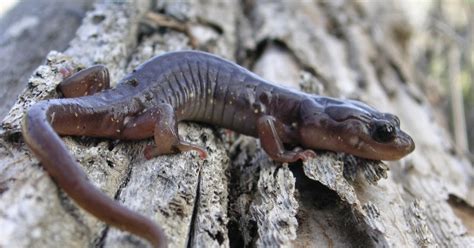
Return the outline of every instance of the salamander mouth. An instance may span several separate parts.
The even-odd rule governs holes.
[[[409,154],[415,149],[415,145],[412,139],[409,135],[402,131],[398,129],[397,137],[390,142],[383,142],[373,141],[372,144],[368,143],[365,143],[364,146],[367,146],[365,150],[366,156],[372,156],[372,159],[383,160],[397,160]]]
[[[403,147],[406,153],[407,154],[408,154],[414,151],[415,147],[415,143],[411,137],[406,133],[402,131],[399,132],[400,139],[402,144],[401,147]]]
[[[338,139],[338,142],[334,142],[335,147],[333,147],[334,150],[338,150],[363,158],[377,160],[397,160],[405,156],[410,153],[415,149],[415,145],[411,137],[400,129],[396,129],[396,136],[390,140],[382,140],[374,139],[370,128],[366,129],[358,129],[358,131],[351,134],[346,133],[346,135],[342,136],[342,139]],[[351,129],[352,132],[355,129]]]

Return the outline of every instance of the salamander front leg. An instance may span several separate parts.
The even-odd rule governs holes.
[[[92,95],[105,89],[110,88],[110,82],[108,69],[102,65],[96,65],[80,71],[65,79],[58,85],[58,89],[63,93],[64,97],[68,98],[79,97],[83,96]]]
[[[294,162],[298,160],[307,160],[316,156],[315,152],[311,150],[289,151],[285,149],[281,140],[275,127],[275,121],[274,117],[270,116],[263,116],[258,119],[257,124],[258,134],[261,144],[263,148],[270,157],[274,160],[280,162],[288,162],[286,163]]]
[[[147,146],[145,150],[145,156],[148,160],[156,156],[164,154],[171,154],[193,150],[197,151],[201,159],[205,159],[207,157],[207,153],[204,148],[196,145],[194,145],[180,139],[177,126],[176,117],[173,108],[167,104],[157,106],[154,110],[156,115],[156,121],[154,129],[154,136],[155,144]]]

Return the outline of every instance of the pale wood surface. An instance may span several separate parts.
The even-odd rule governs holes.
[[[453,146],[447,134],[433,119],[431,108],[418,88],[410,55],[406,48],[411,39],[395,39],[392,31],[411,29],[401,12],[392,13],[390,7],[372,2],[364,3],[342,2],[338,4],[329,1],[322,3],[291,1],[276,3],[268,1],[194,1],[166,1],[150,6],[147,1],[129,2],[125,4],[99,4],[87,14],[73,41],[64,53],[50,52],[45,65],[40,66],[30,79],[29,84],[2,124],[0,146],[0,247],[146,247],[146,243],[134,236],[106,226],[79,208],[55,185],[26,148],[19,133],[19,123],[24,112],[31,104],[41,99],[56,97],[55,87],[62,79],[57,69],[65,66],[75,68],[100,63],[108,65],[114,82],[146,59],[167,51],[190,49],[189,37],[184,33],[169,29],[153,30],[144,20],[145,14],[153,8],[183,23],[187,23],[200,48],[241,63],[267,79],[311,92],[345,98],[357,98],[400,117],[403,128],[413,135],[418,148],[414,153],[401,161],[384,164],[358,160],[342,154],[320,153],[320,157],[303,164],[281,165],[271,162],[253,138],[230,135],[225,131],[195,124],[180,124],[180,134],[187,140],[207,146],[210,157],[202,162],[193,152],[147,160],[142,155],[143,147],[152,140],[137,142],[117,142],[100,139],[80,138],[63,138],[74,155],[81,162],[91,181],[109,195],[160,223],[170,238],[173,247],[230,247],[252,246],[339,247],[343,246],[378,247],[404,247],[431,246],[468,247],[474,244],[472,225],[474,198],[472,165],[464,158],[453,155]]]
[[[79,27],[86,11],[92,7],[92,0],[60,1],[56,0],[21,0],[8,12],[0,16],[0,110],[0,119],[4,118],[14,103],[17,97],[24,89],[33,71],[44,62],[45,57],[50,50],[54,50],[61,51],[67,48],[70,40],[74,38],[76,29]]]

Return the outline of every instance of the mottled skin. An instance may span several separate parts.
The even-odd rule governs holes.
[[[60,89],[67,98],[42,101],[32,106],[24,118],[23,133],[25,141],[57,184],[83,208],[107,223],[145,238],[157,247],[167,245],[166,238],[161,228],[150,220],[122,206],[105,195],[88,182],[87,178],[58,135],[90,136],[129,140],[136,140],[154,137],[155,145],[147,146],[145,156],[149,158],[162,154],[168,154],[191,150],[197,150],[203,159],[206,155],[204,148],[184,142],[178,136],[177,123],[184,120],[208,123],[259,138],[263,148],[273,160],[284,162],[291,162],[308,159],[316,155],[311,149],[318,149],[344,152],[365,158],[379,160],[397,160],[414,150],[414,144],[411,138],[401,130],[398,118],[392,114],[381,113],[361,102],[311,95],[277,86],[268,82],[242,67],[210,54],[194,51],[168,53],[156,57],[143,64],[127,76],[113,89],[108,89],[109,79],[107,70],[100,65],[77,73],[60,84]],[[289,151],[284,147],[297,147]]]

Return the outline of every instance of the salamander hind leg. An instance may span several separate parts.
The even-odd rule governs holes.
[[[151,110],[149,115],[153,115],[153,120],[155,121],[153,135],[156,144],[147,146],[145,150],[145,157],[148,159],[164,154],[174,154],[180,152],[190,151],[193,150],[198,152],[201,159],[205,159],[207,157],[207,153],[204,148],[187,142],[180,139],[178,132],[176,117],[173,108],[167,104],[162,104]]]
[[[289,151],[285,149],[283,144],[281,140],[275,127],[275,118],[271,116],[263,116],[258,119],[257,124],[258,136],[260,140],[262,147],[271,158],[276,161],[286,163],[294,162],[298,160],[302,160],[304,161],[315,157],[316,155],[314,151],[310,150]]]
[[[110,88],[110,81],[108,69],[102,65],[96,65],[80,71],[72,75],[61,82],[58,86],[58,88],[66,98],[80,97],[83,96],[92,95],[103,90]]]

